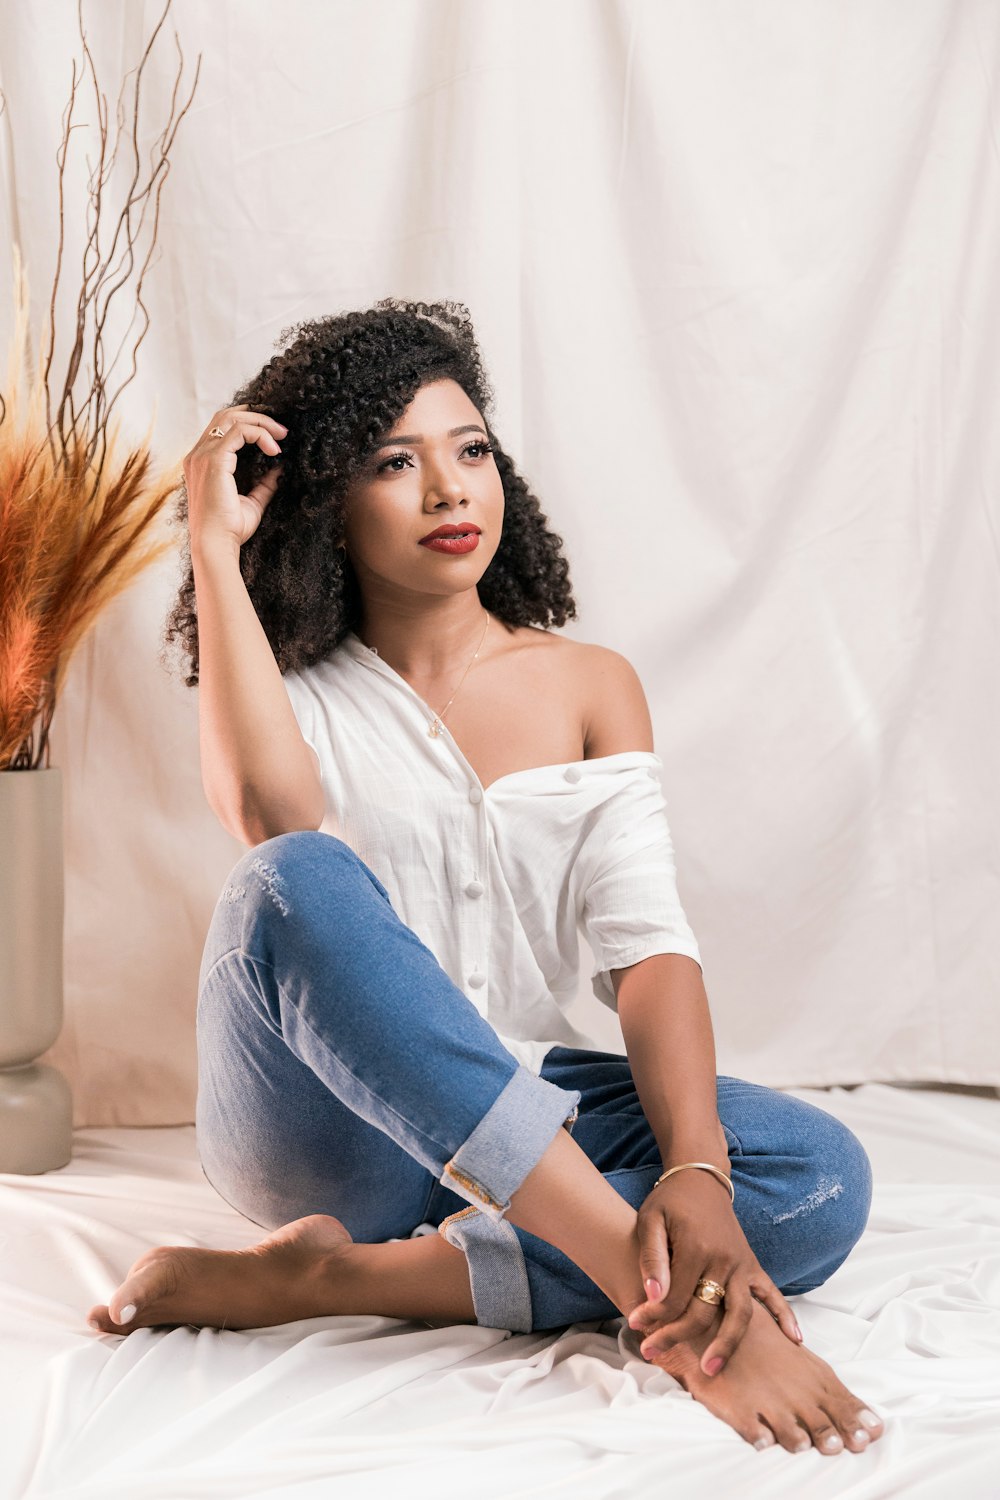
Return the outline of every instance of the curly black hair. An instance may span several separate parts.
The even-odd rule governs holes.
[[[302,322],[281,331],[278,343],[295,338],[234,394],[230,405],[244,404],[290,427],[282,442],[280,479],[257,529],[240,550],[240,572],[281,672],[300,670],[327,658],[361,618],[361,596],[353,567],[343,549],[345,497],[352,481],[425,383],[450,378],[460,386],[482,415],[503,485],[505,512],[499,548],[477,586],[482,605],[509,626],[561,626],[577,615],[561,538],[550,530],[539,503],[487,421],[494,393],[484,371],[467,306],[456,302],[408,302],[385,297],[369,308]],[[183,526],[186,573],[166,624],[165,643],[179,638],[190,664],[185,685],[195,687],[199,679],[197,608],[189,541],[187,486],[182,482],[172,521]],[[234,482],[245,495],[279,459],[250,442],[238,451]]]

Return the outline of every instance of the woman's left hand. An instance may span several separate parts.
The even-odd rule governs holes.
[[[709,1330],[722,1312],[722,1319],[699,1364],[708,1376],[719,1373],[738,1346],[750,1322],[753,1296],[770,1311],[793,1344],[803,1341],[800,1329],[786,1300],[758,1262],[735,1215],[725,1186],[712,1173],[693,1167],[672,1176],[652,1190],[638,1210],[641,1275],[650,1299],[635,1306],[627,1319],[631,1327],[655,1328],[640,1346],[646,1358]],[[725,1287],[725,1299],[718,1307],[693,1296],[696,1284],[704,1276]],[[659,1286],[649,1286],[651,1277]]]

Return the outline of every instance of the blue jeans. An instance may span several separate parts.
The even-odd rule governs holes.
[[[402,922],[377,876],[346,843],[323,832],[300,831],[266,840],[238,860],[216,904],[201,963],[197,1019],[199,1067],[196,1132],[203,1172],[222,1197],[243,1215],[270,1230],[313,1212],[335,1215],[358,1242],[373,1243],[435,1230],[466,1253],[477,1324],[523,1332],[621,1316],[619,1310],[567,1255],[506,1217],[512,1196],[564,1126],[621,1196],[638,1210],[663,1168],[657,1144],[640,1104],[626,1056],[554,1045],[537,1075],[518,1062],[412,929]],[[787,1295],[815,1289],[842,1263],[867,1224],[872,1182],[869,1160],[854,1134],[823,1110],[769,1088],[721,1075],[717,1080],[717,1108],[729,1148],[737,1218],[763,1267]]]

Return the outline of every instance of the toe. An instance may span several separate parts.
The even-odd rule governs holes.
[[[776,1446],[777,1441],[774,1433],[768,1425],[759,1419],[756,1424],[741,1432],[746,1441],[759,1451]]]
[[[857,1427],[867,1430],[872,1441],[880,1437],[884,1431],[884,1422],[872,1409],[862,1406],[858,1406],[851,1416]]]
[[[809,1415],[805,1419],[813,1444],[821,1454],[838,1454],[844,1451],[844,1440],[834,1421],[826,1411],[819,1409]]]
[[[781,1446],[791,1453],[802,1452],[812,1447],[812,1440],[808,1430],[790,1415],[784,1415],[779,1418],[768,1418],[768,1422]]]
[[[156,1321],[152,1313],[176,1292],[178,1283],[177,1256],[169,1247],[147,1253],[138,1260],[109,1300],[107,1312],[113,1324],[113,1331],[121,1333]]]
[[[856,1410],[853,1404],[847,1407],[829,1402],[826,1407],[827,1413],[839,1432],[845,1448],[853,1452],[863,1452],[870,1444],[871,1434],[857,1419]]]
[[[124,1331],[116,1325],[110,1317],[108,1309],[105,1305],[99,1305],[92,1308],[87,1316],[87,1324],[96,1333],[120,1333]]]
[[[877,1416],[851,1396],[846,1400],[839,1402],[827,1401],[825,1405],[830,1415],[840,1430],[846,1446],[852,1451],[859,1452],[864,1450],[883,1432],[883,1424]]]

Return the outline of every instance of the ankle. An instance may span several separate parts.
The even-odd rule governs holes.
[[[648,1298],[642,1284],[639,1256],[640,1250],[636,1216],[633,1211],[632,1224],[622,1227],[604,1239],[600,1246],[600,1259],[593,1264],[581,1267],[602,1290],[626,1318],[633,1309]]]
[[[309,1276],[327,1304],[331,1315],[363,1315],[374,1310],[371,1303],[374,1266],[371,1245],[352,1242],[319,1257]]]
[[[324,1276],[337,1313],[347,1315],[375,1315],[444,1323],[476,1323],[468,1263],[464,1252],[437,1235],[427,1235],[415,1238],[371,1243],[352,1243],[325,1267]]]

